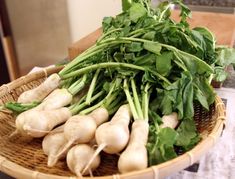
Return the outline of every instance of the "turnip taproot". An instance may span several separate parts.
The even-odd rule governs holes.
[[[55,89],[59,87],[60,81],[61,79],[59,75],[54,73],[55,74],[50,75],[45,81],[35,88],[24,92],[20,95],[17,101],[17,102],[22,103],[31,103],[37,101],[35,102],[39,102],[41,101],[49,94]]]
[[[86,144],[78,144],[70,149],[67,154],[67,164],[70,170],[78,176],[82,178],[82,176],[81,171],[84,170],[85,166],[86,166],[88,161],[90,160],[93,155],[95,151],[92,147]],[[92,161],[92,163],[88,166],[90,167],[86,169],[83,174],[85,175],[89,174],[89,172],[94,170],[99,166],[100,162],[100,157],[101,156],[97,155],[96,156]]]
[[[64,126],[65,125],[58,127],[53,130],[48,134],[45,136],[42,142],[42,148],[44,152],[48,157],[48,160],[47,165],[50,167],[54,166],[56,163],[58,159],[56,156],[56,155],[58,151],[61,147],[62,146],[67,142],[64,136],[63,130]],[[62,158],[66,157],[64,156],[66,155],[62,156],[60,157]]]

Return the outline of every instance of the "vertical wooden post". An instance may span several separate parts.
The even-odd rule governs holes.
[[[8,16],[7,11],[5,0],[0,0],[0,34],[1,42],[3,47],[3,51],[5,56],[7,67],[9,75],[11,81],[19,77],[20,76],[18,63],[17,62],[16,55],[13,42],[11,30]]]

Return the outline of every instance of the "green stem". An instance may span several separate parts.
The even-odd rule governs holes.
[[[96,64],[86,67],[83,68],[70,73],[63,76],[63,79],[65,79],[75,76],[77,76],[82,74],[92,72],[90,71],[95,70],[99,68],[103,68],[114,67],[119,68],[117,67],[122,68],[129,68],[137,70],[145,71],[145,68],[135,65],[126,63],[112,62],[104,62],[106,63],[102,63]]]
[[[134,119],[135,120],[139,119],[139,117],[135,108],[135,106],[129,91],[129,88],[127,83],[127,79],[124,79],[124,83],[123,88],[128,102]]]
[[[118,29],[113,29],[107,32],[100,37],[97,41],[97,43],[101,42],[102,40],[110,34],[114,32],[122,30],[124,28],[116,28]]]
[[[73,61],[66,65],[64,69],[59,72],[60,77],[63,79],[63,78],[66,74],[66,73],[72,69],[73,69],[73,67],[82,62],[88,58],[98,53],[103,51],[106,47],[110,48],[118,44],[123,43],[131,43],[131,42],[120,40],[118,40],[114,41],[115,38],[109,38],[113,40],[110,41],[108,38],[108,41],[104,40],[100,44],[93,47],[92,49],[88,50],[75,58]]]
[[[80,114],[85,114],[90,113],[90,112],[104,104],[110,97],[114,90],[116,85],[115,81],[111,86],[109,92],[104,99],[98,102],[98,103],[91,107],[83,110],[83,111],[80,112]]]
[[[88,105],[84,102],[83,103],[75,105],[73,108],[70,108],[71,113],[74,115],[76,114],[85,107]],[[91,102],[95,101],[97,99],[103,95],[104,93],[104,91],[101,91],[95,95],[91,98]]]
[[[91,82],[89,89],[87,93],[86,102],[87,105],[90,105],[91,101],[91,98],[95,88],[96,83],[100,70],[101,69],[97,69],[97,70]]]
[[[98,48],[94,47],[92,51],[84,52],[80,55],[78,56],[72,61],[65,66],[64,69],[62,69],[59,73],[59,74],[62,79],[63,75],[64,75],[72,68],[73,70],[73,67],[82,62],[88,58],[98,53],[103,51],[103,49]]]
[[[142,120],[144,118],[140,103],[139,98],[138,100],[139,97],[138,96],[136,87],[134,79],[132,77],[131,81],[131,85],[133,96],[135,107],[138,115]]]
[[[171,4],[170,2],[166,7],[164,11],[160,14],[159,21],[160,23],[162,19],[167,10],[170,8]]]
[[[144,115],[144,119],[148,121],[149,117],[148,116],[149,100],[149,95],[148,91],[150,87],[149,83],[147,83],[143,91],[142,98],[142,106]]]
[[[68,90],[73,96],[82,90],[86,84],[87,78],[87,74],[84,74],[81,80],[79,80],[72,85]]]
[[[122,101],[123,96],[119,94],[117,98],[114,100],[113,100],[111,104],[107,106],[108,105],[104,104],[105,108],[110,112],[111,111],[115,108],[117,107],[115,106],[120,106],[120,105]]]

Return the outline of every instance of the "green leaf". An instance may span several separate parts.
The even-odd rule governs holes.
[[[131,52],[141,52],[139,51],[143,50],[143,48],[142,43],[138,42],[132,42],[132,43],[127,45],[127,50]]]
[[[104,32],[105,32],[111,27],[112,19],[114,18],[110,17],[104,17],[102,23],[102,27]]]
[[[39,105],[41,103],[39,102],[34,102],[26,104],[14,102],[8,102],[5,104],[5,108],[6,108],[12,111],[17,113],[18,114],[33,108]]]
[[[122,9],[123,11],[127,11],[131,6],[132,4],[132,0],[122,0]]]
[[[153,140],[149,140],[147,145],[148,155],[148,159],[149,165],[151,165],[158,164],[176,157],[177,155],[174,149],[174,144],[176,141],[178,134],[175,130],[167,127],[168,128],[164,128],[160,129],[157,133],[157,127],[155,127],[155,130],[153,125],[150,125],[151,130],[149,138]]]
[[[164,161],[167,161],[176,157],[177,157],[177,155],[175,151],[173,144],[172,146],[165,146],[160,149],[162,149],[161,153],[162,151],[162,156],[164,159]]]
[[[207,100],[208,104],[209,105],[210,105],[214,102],[215,98],[215,93],[213,87],[211,86],[206,78],[202,76],[198,76],[197,78],[194,78],[194,82],[200,90],[202,92],[203,96],[205,96]]]
[[[201,90],[195,85],[194,86],[195,90],[194,88],[195,96],[195,100],[199,101],[202,106],[206,109],[209,110],[209,107],[206,96],[205,96]]]
[[[135,58],[134,60],[134,64],[137,65],[142,66],[146,66],[153,65],[154,64],[156,59],[155,55],[151,53],[146,53],[148,54],[142,55],[140,56]]]
[[[156,62],[156,66],[157,72],[161,74],[163,76],[165,76],[169,74],[172,67],[171,62],[173,58],[173,53],[171,52],[166,52],[162,53],[163,54],[157,56]]]
[[[184,108],[184,118],[192,118],[194,115],[194,113],[193,100],[194,94],[192,82],[192,79],[188,78],[188,80],[186,83],[185,81],[185,85],[183,93],[183,101],[184,99],[183,103],[185,104],[183,104]]]
[[[173,109],[172,104],[173,106],[171,98],[167,95],[167,92],[163,93],[165,94],[160,104],[160,107],[163,115],[168,115],[172,113]]]
[[[202,58],[203,60],[209,64],[213,64],[215,61],[216,60],[215,55],[215,38],[214,36],[207,28],[203,27],[195,27],[192,31],[194,34],[195,36],[195,32],[198,32],[203,37],[203,41],[201,41],[202,45],[201,43],[202,50],[203,48],[204,56]],[[195,38],[194,39],[198,40],[198,36]],[[199,42],[200,44],[200,41]]]
[[[173,53],[177,56],[182,60],[187,68],[191,73],[193,75],[197,74],[196,73],[200,74],[204,74],[206,73],[208,74],[213,73],[213,70],[211,66],[210,66],[206,63],[195,56],[193,55],[191,55],[187,53],[185,53],[181,51],[177,51],[176,53]]]
[[[199,137],[197,133],[197,132],[194,120],[186,119],[182,121],[180,125],[177,129],[178,134],[175,145],[183,147],[185,149],[189,147],[190,146],[194,146],[191,144],[195,144],[196,140],[198,142],[200,138]]]
[[[216,82],[221,82],[225,81],[228,76],[228,74],[224,69],[218,68],[215,67],[215,72],[213,80],[218,81]]]
[[[159,43],[155,42],[144,42],[144,46],[143,44],[144,49],[148,50],[149,51],[158,55],[160,55],[160,54],[162,47]]]
[[[144,6],[138,3],[133,3],[130,9],[129,8],[129,13],[131,21],[135,22],[136,23],[141,17],[145,16],[147,12]]]
[[[176,131],[174,129],[167,127],[165,128],[161,128],[158,134],[159,140],[159,145],[173,146],[175,142],[178,135]]]
[[[146,33],[142,36],[143,39],[150,40],[154,40],[156,32],[155,31],[151,31]]]
[[[231,64],[235,64],[235,50],[234,48],[218,47],[216,50],[217,55],[216,60],[216,65],[223,67],[225,67]]]

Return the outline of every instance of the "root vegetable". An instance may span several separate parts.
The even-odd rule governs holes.
[[[67,89],[56,89],[45,98],[40,105],[33,109],[40,110],[45,110],[58,109],[65,106],[69,105],[72,101],[73,97],[71,93],[69,93]]]
[[[104,122],[108,120],[109,115],[107,110],[104,108],[98,108],[88,115],[76,115],[72,117],[65,123],[64,132],[65,137],[68,142],[64,145],[58,153],[57,156],[59,158],[74,144],[83,143],[87,143],[91,141],[94,138],[97,127],[98,126]]]
[[[78,176],[82,178],[81,172],[84,168],[93,155],[95,151],[92,147],[86,144],[78,144],[69,150],[67,154],[67,164],[70,170]],[[99,155],[96,155],[96,156],[92,162],[87,170],[85,170],[84,175],[90,174],[89,173],[89,172],[94,170],[98,167],[100,163],[100,159]]]
[[[164,115],[162,118],[162,119],[163,124],[160,125],[160,129],[161,128],[169,127],[173,129],[177,127],[175,126],[177,126],[179,122],[178,115],[176,112],[171,113],[173,114],[168,115]]]
[[[39,102],[43,100],[46,96],[59,86],[60,81],[61,79],[59,75],[57,74],[52,74],[42,83],[37,87],[31,90],[26,91],[22,93],[19,97],[17,102],[22,103],[26,103]]]
[[[128,142],[129,138],[129,131],[128,127],[131,117],[131,113],[128,105],[124,105],[120,107],[111,120],[112,121],[103,124],[97,128],[95,136],[98,145],[106,145],[103,149],[106,153],[113,154],[117,153],[124,149]]]
[[[143,120],[136,120],[132,125],[132,129],[130,137],[130,140],[127,147],[121,155],[118,161],[118,168],[121,173],[125,173],[146,168],[147,168],[148,163],[147,150],[145,146],[146,146],[148,138],[149,125],[147,121]]]
[[[122,105],[118,110],[113,117],[110,122],[105,123],[99,126],[96,131],[95,136],[98,147],[94,154],[90,160],[87,164],[82,173],[84,173],[90,166],[93,161],[96,157],[102,150],[106,152],[106,153],[113,154],[117,153],[123,150],[126,146],[128,142],[129,138],[129,131],[128,127],[131,117],[132,117],[131,112],[129,108],[129,105]]]
[[[59,108],[61,109],[57,109],[48,111],[44,111],[30,110],[22,113],[18,116],[17,117],[15,122],[16,124],[16,130],[20,133],[24,135],[28,135],[37,138],[45,136],[48,132],[49,132],[56,126],[64,122],[70,118],[72,114],[68,108]]]
[[[133,100],[128,88],[127,80],[124,80],[124,90],[133,115],[135,121],[133,122],[130,140],[127,147],[120,156],[119,160],[118,161],[118,168],[121,173],[124,173],[142,169],[147,168],[148,164],[148,158],[146,146],[148,139],[149,126],[148,121],[148,110],[149,96],[148,92],[150,87],[151,86],[147,83],[145,87],[143,87],[142,96],[142,110],[141,108],[135,83],[133,79],[131,79],[131,86],[133,94]]]
[[[67,142],[64,136],[63,130],[64,126],[61,126],[53,130],[48,134],[45,136],[42,142],[42,148],[44,152],[48,157],[48,161],[47,163],[48,167],[51,167],[55,165],[58,159],[56,156],[57,153],[60,148]],[[66,157],[64,156],[66,155],[62,156],[60,157],[62,158]]]

